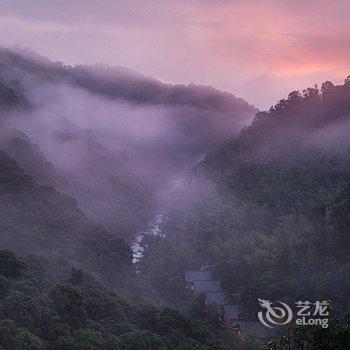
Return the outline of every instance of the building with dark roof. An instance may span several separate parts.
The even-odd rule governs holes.
[[[238,324],[241,318],[240,316],[241,310],[241,305],[228,304],[224,306],[224,317],[226,325],[231,329],[235,329],[240,328]]]
[[[211,281],[212,279],[212,272],[210,271],[200,271],[190,270],[186,270],[185,273],[185,288],[188,292],[191,295],[194,290],[194,282],[197,281]]]
[[[224,308],[225,316],[226,317],[229,319],[235,320],[239,320],[240,319],[241,305],[226,304]]]
[[[185,272],[185,282],[191,282],[200,280],[203,281],[207,281],[212,280],[212,272],[210,271],[202,271],[188,270],[186,271]]]
[[[208,281],[199,280],[197,281],[193,281],[193,287],[192,291],[195,293],[215,292],[223,291],[222,290],[221,285],[219,281],[214,280]]]
[[[220,310],[224,309],[224,325],[229,329],[230,329],[243,339],[247,336],[252,336],[264,342],[276,336],[276,331],[265,328],[260,322],[244,320],[241,310],[241,305],[235,304],[226,304],[226,297],[224,291],[222,290],[220,282],[216,280],[212,280],[212,271],[203,271],[187,270],[185,273],[185,278],[186,288],[191,298],[199,301],[204,312],[208,312],[211,305],[216,309]]]
[[[225,295],[226,294],[222,291],[216,291],[212,292],[205,292],[204,295],[205,300],[204,301],[206,306],[213,305],[224,305],[226,300]]]
[[[186,286],[185,288],[189,293],[192,299],[200,298],[202,302],[202,307],[206,313],[209,305],[224,305],[225,301],[225,294],[222,289],[220,282],[216,280],[212,280],[212,271],[204,271],[186,270],[185,273],[185,280]]]

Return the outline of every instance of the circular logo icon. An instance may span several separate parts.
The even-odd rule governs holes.
[[[258,299],[261,306],[266,310],[258,312],[258,317],[260,322],[267,327],[272,328],[277,325],[277,326],[284,325],[290,323],[293,317],[293,313],[291,309],[288,305],[284,303],[279,301],[274,304],[278,304],[273,307],[273,303],[267,300],[262,299]]]

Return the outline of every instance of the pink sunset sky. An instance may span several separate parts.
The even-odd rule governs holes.
[[[209,85],[231,92],[238,97],[242,97],[259,108],[265,109],[292,90],[301,89],[328,80],[340,84],[350,73],[350,0],[293,0],[138,0],[99,0],[0,0],[0,45],[27,47],[54,60],[59,60],[69,64],[82,63],[102,63],[127,67],[165,82],[176,83],[191,83]]]

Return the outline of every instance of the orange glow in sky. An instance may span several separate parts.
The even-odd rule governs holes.
[[[346,0],[202,0],[130,0],[116,1],[78,0],[74,1],[62,0],[47,1],[43,0],[2,0],[0,4],[0,44],[4,46],[17,45],[30,48],[54,60],[60,60],[70,63],[102,63],[124,66],[166,82],[177,83],[192,83],[210,85],[244,98],[259,108],[267,108],[292,90],[304,88],[329,79],[340,84],[350,73],[350,1]]]

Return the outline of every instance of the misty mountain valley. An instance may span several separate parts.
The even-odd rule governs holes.
[[[125,68],[102,65],[69,65],[53,61],[30,50],[0,48],[0,350],[237,350],[272,349],[277,350],[350,349],[350,76],[339,86],[327,81],[321,85],[291,92],[267,111],[262,111],[242,99],[208,86],[167,84]],[[269,309],[268,299],[292,307],[299,301],[314,303],[326,322],[304,324],[283,319],[278,327],[264,326],[260,319],[262,305]],[[268,311],[280,318],[277,307]],[[328,305],[327,312],[320,305]]]

